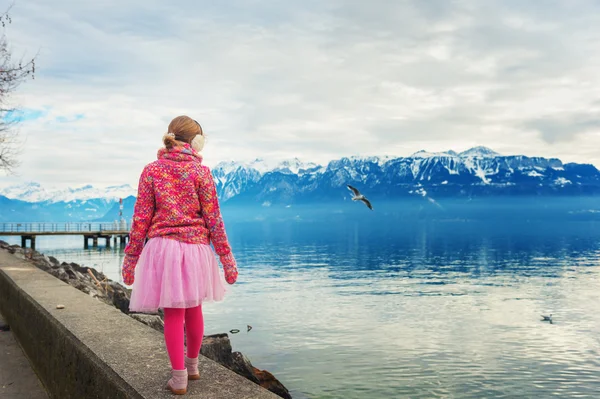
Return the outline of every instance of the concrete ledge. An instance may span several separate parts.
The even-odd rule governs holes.
[[[174,398],[165,388],[169,375],[170,366],[161,334],[113,308],[91,297],[27,263],[5,252],[0,250],[0,310],[29,358],[37,374],[52,398],[104,398],[108,399],[125,398]],[[201,356],[199,363],[202,378],[198,381],[190,381],[187,397],[209,399],[278,399],[276,395],[245,379],[213,361]],[[63,304],[65,309],[56,309],[56,304]]]

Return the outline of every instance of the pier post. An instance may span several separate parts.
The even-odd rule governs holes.
[[[82,236],[84,237],[84,249],[88,249],[89,247],[89,240],[88,242],[89,237],[86,235]]]
[[[35,236],[27,236],[23,235],[22,237],[21,235],[21,246],[23,249],[27,248],[27,240],[31,241],[30,242],[30,248],[33,250],[35,250]]]
[[[111,242],[110,243],[111,239],[111,237],[112,236],[108,235],[106,237],[105,235],[106,243],[106,247],[109,248],[110,248]]]
[[[97,236],[93,236],[93,246],[95,249],[98,245],[98,238]]]

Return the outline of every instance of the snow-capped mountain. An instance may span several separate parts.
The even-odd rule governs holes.
[[[213,170],[221,200],[236,203],[265,203],[272,204],[334,199],[347,195],[345,188],[346,184],[351,184],[365,190],[372,197],[390,198],[415,195],[458,196],[503,195],[577,195],[600,194],[600,172],[592,165],[570,163],[564,165],[559,159],[516,155],[502,155],[486,147],[475,147],[462,152],[448,151],[432,153],[423,150],[406,157],[346,157],[329,162],[326,166],[304,163],[297,159],[284,164],[273,164],[267,167],[258,160],[251,163],[238,163],[232,162],[219,164]]]
[[[258,183],[261,178],[266,174],[271,173],[278,173],[284,175],[288,175],[301,176],[306,174],[315,173],[321,168],[319,165],[309,162],[303,162],[296,158],[279,162],[269,162],[259,158],[249,162],[238,162],[232,161],[222,162],[216,165],[212,170],[219,197],[222,201],[226,201],[245,191],[250,187]]]
[[[90,185],[86,185],[78,188],[56,189],[47,189],[35,182],[28,182],[17,185],[8,187],[0,190],[0,195],[4,196],[10,199],[14,199],[26,202],[46,202],[50,203],[80,201],[85,201],[95,199],[113,200],[137,195],[137,190],[127,184],[118,186],[111,186],[103,188],[97,188]]]
[[[127,199],[124,203],[134,202],[137,191],[128,185],[113,186],[102,188],[98,188],[88,185],[77,188],[57,189],[48,189],[35,182],[29,182],[0,189],[0,221],[16,221],[20,222],[37,221],[57,222],[94,220],[107,218],[111,221],[118,219],[118,210],[114,212],[114,207],[118,205],[119,198]]]
[[[51,197],[49,193],[38,183],[30,182],[8,187],[0,190],[0,194],[10,199],[14,199],[27,202],[41,202],[46,200]]]

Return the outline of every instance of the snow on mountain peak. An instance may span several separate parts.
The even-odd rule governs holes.
[[[462,152],[458,156],[462,158],[468,158],[466,157],[475,158],[491,158],[496,157],[501,155],[489,148],[482,146],[477,146]]]
[[[279,162],[271,160],[266,160],[262,158],[258,158],[248,163],[242,163],[243,166],[257,170],[261,174],[263,174],[273,170],[279,165]]]
[[[0,194],[8,198],[12,199],[16,199],[28,202],[35,202],[44,201],[49,195],[39,183],[33,182],[26,182],[19,185],[10,186],[0,190]]]
[[[257,158],[251,161],[224,161],[217,164],[214,169],[220,169],[224,174],[228,174],[240,168],[247,169],[253,169],[257,171],[261,174],[263,174],[274,169],[278,166],[279,162],[273,161],[267,161],[261,158]]]
[[[286,160],[282,162],[273,170],[278,171],[283,171],[288,170],[294,174],[299,174],[301,170],[308,170],[320,166],[316,164],[311,162],[302,162],[299,158],[295,158],[291,160]]]
[[[232,172],[242,165],[234,161],[222,161],[217,164],[213,169],[213,171],[215,170],[219,170],[223,172],[224,174],[228,174]]]
[[[27,202],[44,202],[48,201],[52,203],[61,202],[70,202],[76,200],[85,200],[101,198],[111,200],[137,195],[137,190],[127,184],[102,188],[96,188],[89,184],[81,187],[62,189],[53,188],[47,189],[43,188],[39,183],[33,182],[27,182],[22,184],[11,186],[0,190],[0,194],[11,199],[15,199]]]
[[[382,166],[389,161],[393,159],[396,159],[397,157],[387,155],[379,156],[363,156],[355,155],[348,158],[345,159],[347,159],[354,162],[358,161],[359,162],[367,162],[374,163],[380,166],[381,167]]]
[[[423,150],[418,151],[412,154],[409,158],[419,158],[442,157],[449,157],[472,158],[492,158],[500,155],[500,154],[486,147],[481,146],[477,146],[469,149],[460,153],[450,150],[442,152],[430,152]]]
[[[437,157],[441,157],[445,156],[446,157],[457,156],[457,153],[451,150],[450,151],[440,152],[428,152],[424,150],[420,150],[412,154],[409,158],[424,158]]]
[[[248,162],[224,161],[216,165],[214,169],[220,169],[224,174],[228,174],[240,168],[247,169],[254,169],[261,175],[269,172],[276,171],[284,172],[288,171],[291,173],[298,174],[302,170],[314,169],[320,165],[310,162],[304,162],[297,158],[282,161],[278,160],[266,160],[261,158],[257,158]]]

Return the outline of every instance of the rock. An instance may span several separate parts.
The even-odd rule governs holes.
[[[118,291],[120,292],[115,292],[112,296],[112,304],[123,312],[123,313],[127,314],[129,313],[129,309],[130,297],[127,293],[123,291]]]
[[[129,315],[133,318],[141,322],[162,333],[164,333],[164,323],[162,318],[158,315],[145,314],[137,313],[130,313]]]
[[[90,292],[90,288],[89,285],[82,281],[76,281],[70,284],[72,285],[72,286],[87,294],[91,293]]]
[[[229,338],[227,334],[214,334],[216,335],[204,336],[203,343],[201,349],[201,354],[217,362],[240,375],[274,393],[282,398],[291,399],[289,392],[272,374],[267,371],[257,369],[251,363],[249,359],[239,352],[233,352]]]
[[[45,257],[43,254],[39,253],[36,251],[31,251],[30,254],[29,258],[34,261],[38,261],[43,260],[45,261]]]
[[[131,292],[132,291],[117,283],[111,281],[106,287],[106,291],[111,304],[122,311],[124,313],[129,315],[129,307]]]
[[[64,269],[66,274],[69,276],[69,279],[77,280],[77,277],[74,271],[69,267],[65,267]]]
[[[228,335],[223,333],[224,334],[216,334],[203,337],[203,341],[200,353],[204,356],[217,362],[230,369],[233,367],[232,348]]]
[[[255,383],[260,385],[260,381],[258,377],[254,375],[254,368],[248,358],[239,352],[233,352],[232,355],[233,365],[231,370]]]
[[[91,272],[97,280],[101,281],[108,280],[106,276],[102,273],[97,271],[96,269],[78,265],[79,264],[72,263],[71,266],[74,270],[83,274],[84,275],[89,276],[90,271]]]
[[[41,259],[37,259],[32,262],[35,264],[36,268],[37,267],[42,270],[47,272],[52,269],[51,264],[44,259],[43,258]]]
[[[21,246],[15,245],[9,245],[7,248],[8,252],[12,254],[15,254],[20,247]]]
[[[253,368],[253,373],[260,381],[259,385],[264,388],[285,399],[292,399],[292,397],[287,389],[269,372],[265,370],[260,370],[256,368]]]
[[[61,264],[60,263],[56,258],[52,256],[48,256],[48,258],[50,262],[53,266],[57,266]]]
[[[49,273],[58,278],[64,282],[68,284],[69,284],[69,277],[68,275],[63,268],[58,268],[56,269],[51,269],[49,272]]]

